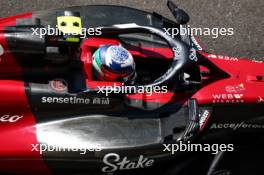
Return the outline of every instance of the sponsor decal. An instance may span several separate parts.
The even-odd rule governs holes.
[[[212,95],[213,99],[213,103],[242,103],[244,102],[243,95],[244,94],[233,94],[229,93],[231,94],[214,94]]]
[[[257,102],[260,103],[264,103],[264,101],[263,97],[259,96]]]
[[[264,125],[262,124],[250,124],[246,123],[243,121],[240,123],[213,123],[210,128],[211,129],[231,129],[235,130],[240,129],[264,129]]]
[[[229,93],[239,93],[245,90],[245,87],[243,83],[242,83],[238,85],[229,85],[225,87],[225,90]]]
[[[1,44],[0,45],[0,55],[1,57],[4,53],[4,50]]]
[[[191,39],[193,43],[196,47],[198,50],[203,50],[203,49],[199,43],[197,41],[194,36],[191,36]]]
[[[174,53],[174,55],[180,55],[181,49],[182,48],[177,47],[173,47],[173,49],[172,49]]]
[[[127,65],[129,65],[133,64],[133,60],[131,55],[123,48],[119,46],[112,46],[107,50],[107,54],[106,55],[110,57],[106,57],[106,65],[110,66],[112,64],[112,60],[116,62],[121,64],[121,67],[127,67]]]
[[[105,105],[109,105],[110,104],[109,100],[110,102],[109,98],[93,98],[92,100],[92,104],[98,105],[102,105],[100,104]]]
[[[250,60],[255,63],[257,63],[262,64],[264,62],[259,60],[254,59]]]
[[[198,59],[196,53],[196,49],[195,48],[191,48],[190,51],[189,59],[193,61],[198,61]],[[174,55],[180,55],[181,49],[182,48],[177,47],[173,47],[173,49],[172,49],[174,53]]]
[[[232,61],[236,62],[240,60],[239,59],[235,57],[224,56],[211,54],[207,56],[209,57],[207,58],[220,59],[218,60]]]
[[[190,51],[191,52],[189,56],[189,59],[193,61],[197,62],[198,60],[196,53],[196,50],[193,48],[191,48]]]
[[[200,120],[199,121],[200,129],[203,129],[204,125],[210,116],[211,115],[211,111],[207,110],[204,110],[203,113],[200,114]]]
[[[14,123],[18,121],[23,118],[23,115],[2,115],[4,116],[0,116],[0,123]]]
[[[115,153],[108,153],[110,154],[106,154],[103,159],[103,163],[107,166],[105,166],[102,168],[102,172],[107,173],[111,173],[120,170],[129,170],[134,169],[145,168],[153,166],[155,160],[147,158],[142,155],[140,155],[136,161],[132,161],[130,160],[126,157],[121,158],[120,155],[119,155]]]
[[[51,104],[69,104],[86,105],[90,104],[97,105],[108,105],[110,104],[110,100],[109,98],[101,97],[88,98],[70,97],[42,97],[41,100],[42,103]]]
[[[56,80],[52,80],[50,83],[51,88],[57,92],[66,92],[68,88],[67,89],[68,85],[67,82],[65,80],[61,79],[54,79]]]

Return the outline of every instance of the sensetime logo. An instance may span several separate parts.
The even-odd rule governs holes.
[[[136,161],[132,161],[130,160],[126,157],[121,158],[120,155],[119,155],[115,153],[108,153],[110,154],[106,154],[103,159],[103,163],[107,166],[105,166],[102,168],[102,172],[106,173],[110,173],[114,172],[118,170],[129,170],[134,169],[145,168],[153,166],[155,160],[147,158],[142,155],[140,155]]]

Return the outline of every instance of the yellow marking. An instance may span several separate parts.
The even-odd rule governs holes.
[[[61,16],[57,17],[57,25],[59,30],[65,34],[80,35],[82,34],[82,21],[80,17],[72,16]]]
[[[66,38],[66,41],[71,42],[79,42],[80,39],[78,38]]]

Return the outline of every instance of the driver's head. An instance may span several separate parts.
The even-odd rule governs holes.
[[[122,82],[130,84],[134,83],[136,77],[135,64],[133,57],[130,52],[121,46],[111,45],[106,45],[99,48],[94,52],[92,66],[93,64],[93,72],[96,77],[101,80],[106,81],[115,81]]]

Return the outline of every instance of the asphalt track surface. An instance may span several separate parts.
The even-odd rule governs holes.
[[[217,54],[239,57],[255,58],[264,60],[264,34],[263,30],[264,26],[264,0],[188,0],[174,0],[175,3],[187,11],[191,18],[190,25],[193,27],[210,28],[219,27],[234,28],[234,35],[230,36],[220,36],[214,39],[212,36],[199,36],[201,42],[207,51]],[[3,17],[25,12],[49,9],[61,8],[61,7],[85,5],[98,4],[103,4],[120,5],[132,7],[148,11],[155,11],[169,18],[173,19],[166,6],[166,0],[0,0],[0,17]]]

